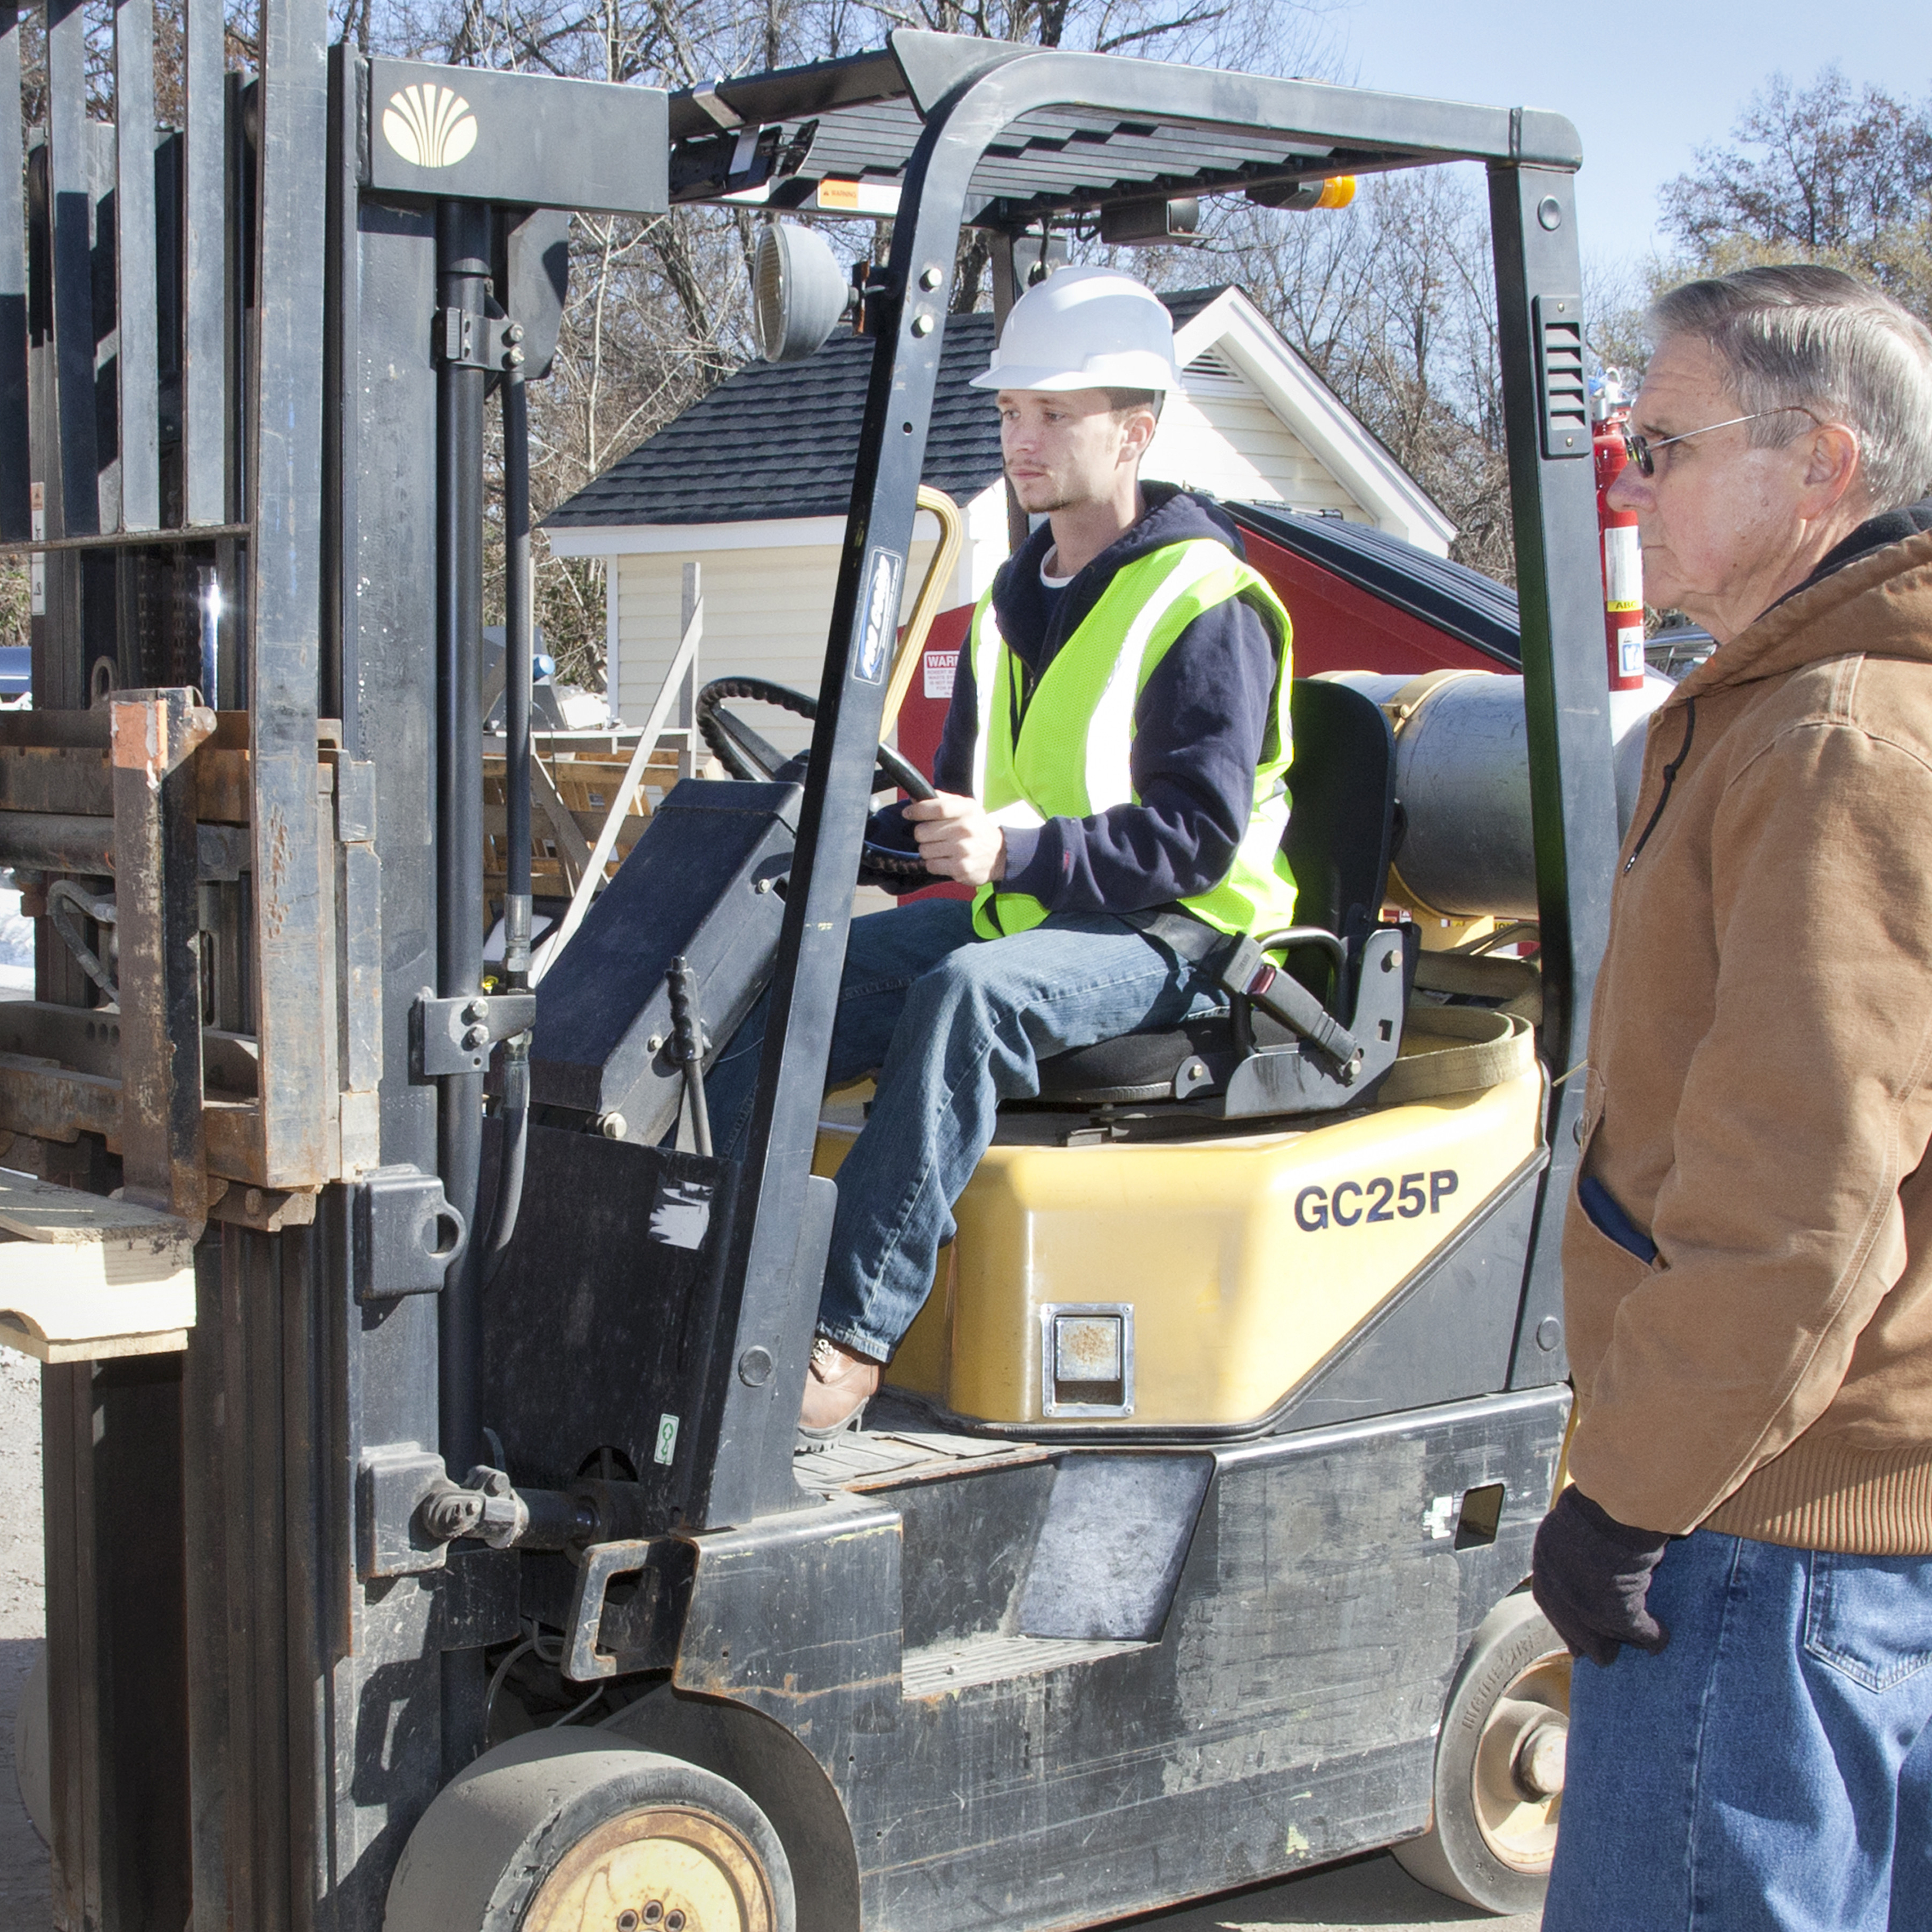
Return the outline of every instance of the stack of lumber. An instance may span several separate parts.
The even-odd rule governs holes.
[[[51,1364],[181,1350],[195,1318],[194,1228],[144,1206],[55,1186],[24,1174],[0,1171],[0,1340]]]
[[[539,897],[567,897],[574,891],[622,782],[639,734],[636,730],[618,730],[600,731],[532,733],[532,856],[533,892]],[[650,814],[678,780],[686,759],[678,733],[667,733],[645,765],[633,796],[624,802],[624,814],[605,873],[612,876],[643,830]],[[505,755],[486,740],[484,776],[485,891],[491,897],[500,896],[507,883]]]

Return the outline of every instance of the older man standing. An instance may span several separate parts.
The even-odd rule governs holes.
[[[1651,319],[1658,347],[1634,409],[1632,458],[1612,498],[1638,514],[1649,601],[1687,611],[1720,646],[1654,717],[1592,1021],[1583,1150],[1563,1253],[1577,1407],[1568,1490],[1537,1539],[1535,1596],[1576,1654],[1568,1781],[1545,1932],[1932,1927],[1932,333],[1895,303],[1834,270],[1783,266],[1690,284],[1663,298]]]

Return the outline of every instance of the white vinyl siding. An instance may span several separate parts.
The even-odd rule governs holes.
[[[705,617],[699,659],[701,681],[736,674],[759,676],[815,695],[820,683],[839,556],[833,544],[758,550],[674,551],[613,557],[608,566],[616,569],[620,664],[614,707],[627,724],[646,721],[679,641],[683,562],[700,562]],[[804,721],[764,706],[740,704],[740,715],[787,753],[804,748],[810,728]],[[930,541],[914,541],[901,617],[908,611],[934,548]]]
[[[1376,519],[1322,466],[1250,381],[1222,356],[1210,350],[1184,370],[1185,392],[1168,397],[1156,435],[1143,465],[1143,475],[1235,500],[1279,501],[1299,510],[1337,510],[1348,520],[1372,524]]]

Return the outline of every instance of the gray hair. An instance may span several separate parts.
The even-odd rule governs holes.
[[[1804,409],[1852,428],[1860,441],[1862,479],[1874,514],[1918,500],[1932,485],[1932,330],[1892,298],[1838,269],[1810,264],[1756,267],[1684,284],[1660,298],[1650,312],[1648,328],[1655,341],[1682,335],[1707,341],[1726,364],[1741,414]],[[1750,441],[1757,446],[1784,446],[1805,431],[1790,416],[1772,414],[1750,425]]]

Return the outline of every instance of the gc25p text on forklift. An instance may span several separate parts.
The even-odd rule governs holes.
[[[52,1822],[60,1925],[263,1932],[957,1932],[1087,1926],[1387,1844],[1432,1885],[1498,1911],[1537,1900],[1561,1803],[1568,1661],[1522,1588],[1568,1417],[1556,1250],[1617,832],[1568,124],[1558,116],[907,32],[880,51],[677,94],[369,58],[326,42],[321,0],[262,0],[258,71],[224,75],[213,0],[184,0],[178,127],[156,119],[148,0],[116,10],[116,124],[88,120],[82,10],[49,4],[45,123],[22,128],[20,11],[0,8],[0,128],[27,148],[25,206],[0,178],[0,540],[34,556],[34,710],[0,718],[0,848],[38,921],[38,998],[0,1009],[4,1334],[45,1360]],[[1397,785],[1401,736],[1446,697],[1345,676],[1298,686],[1290,853],[1301,895],[1279,991],[1196,1028],[1082,1050],[1010,1117],[962,1201],[940,1280],[863,1430],[813,1458],[793,1451],[847,1119],[823,1095],[832,1019],[870,799],[906,775],[878,744],[960,232],[988,234],[1001,314],[1065,226],[1160,240],[1202,196],[1240,193],[1295,220],[1336,177],[1460,160],[1488,169],[1517,567],[1530,832],[1517,898],[1437,908],[1534,917],[1536,962],[1430,962],[1384,913],[1442,826]],[[874,358],[810,753],[784,761],[730,709],[747,680],[710,686],[699,709],[734,780],[681,782],[540,981],[532,986],[526,383],[545,373],[566,291],[568,210],[646,214],[691,202],[894,212],[890,256],[851,292]],[[507,898],[483,902],[481,634],[485,407],[502,407],[508,558]],[[800,230],[763,232],[757,292],[770,352],[808,353],[849,304]],[[772,1015],[744,1159],[711,1153],[700,1067],[767,987]],[[485,986],[484,932],[500,909],[505,958]]]

